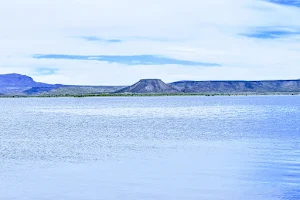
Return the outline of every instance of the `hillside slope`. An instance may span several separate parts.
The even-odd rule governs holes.
[[[125,87],[126,86],[63,86],[56,89],[54,89],[46,93],[43,94],[46,95],[55,95],[53,96],[60,95],[80,95],[95,94],[108,93],[112,93],[117,91]]]

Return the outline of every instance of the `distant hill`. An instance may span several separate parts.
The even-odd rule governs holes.
[[[25,75],[15,74],[3,74],[5,75],[0,75],[0,87],[42,87],[49,86],[49,84],[35,82],[31,77]]]
[[[57,89],[64,86],[60,85],[51,85],[53,86],[45,87],[33,87],[22,92],[27,95],[38,95],[43,93],[47,93],[53,90]]]
[[[273,81],[182,81],[170,83],[173,87],[185,93],[256,93],[279,92],[300,92],[300,80],[275,80]]]
[[[34,81],[31,77],[25,75],[17,74],[5,74],[0,76],[0,95],[30,95],[28,96],[37,95],[54,95],[52,96],[61,95],[77,95],[90,94],[111,93],[121,89],[126,86],[82,86],[72,85],[50,84],[42,83]]]
[[[129,93],[144,94],[159,93],[163,94],[176,93],[181,93],[181,92],[170,85],[165,83],[159,79],[143,79],[131,86],[126,87],[116,92],[117,93]]]
[[[0,75],[0,95],[3,96],[9,95],[34,96],[47,95],[51,96],[68,95],[78,95],[101,94],[105,93],[118,94],[176,94],[187,93],[215,94],[217,93],[221,94],[262,93],[300,93],[300,80],[281,80],[259,81],[181,81],[170,83],[168,84],[159,79],[143,79],[136,83],[130,86],[89,86],[71,85],[51,84],[36,82],[29,76],[17,74],[7,74],[3,75]]]
[[[21,94],[25,91],[30,89],[34,87],[39,88],[48,88],[57,87],[57,86],[49,84],[44,83],[36,82],[30,77],[25,75],[15,74],[3,74],[5,75],[0,75],[0,93],[5,94]]]
[[[54,89],[44,94],[47,95],[79,95],[92,94],[111,93],[112,93],[121,89],[125,87],[126,86],[65,86],[67,85]]]

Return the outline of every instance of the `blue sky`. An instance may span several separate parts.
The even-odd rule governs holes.
[[[240,34],[243,36],[250,37],[248,38],[267,39],[274,39],[287,38],[300,35],[300,27],[256,27],[246,33]]]
[[[292,6],[300,7],[300,1],[298,0],[266,0],[269,2],[279,4],[281,5]]]
[[[13,0],[2,2],[0,9],[0,42],[3,50],[0,54],[0,73],[20,73],[29,75],[38,81],[53,83],[99,85],[118,85],[131,84],[142,78],[159,78],[167,82],[182,80],[229,80],[300,79],[300,0],[294,0],[190,0],[183,1],[165,0],[151,0],[146,1],[130,0],[126,1],[116,0],[105,1],[101,0],[47,0],[43,1],[31,0],[19,2]]]

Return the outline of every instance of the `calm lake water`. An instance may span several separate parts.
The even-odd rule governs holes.
[[[0,199],[11,200],[171,200],[194,200],[198,199],[213,200],[300,200],[300,96],[250,96],[248,97],[136,97],[88,98],[50,98],[0,99]]]

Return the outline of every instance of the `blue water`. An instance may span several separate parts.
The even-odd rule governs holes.
[[[206,199],[217,200],[251,200],[255,199],[266,200],[300,200],[300,96],[249,96],[247,97],[136,97],[86,98],[39,98],[17,99],[0,99],[0,199],[15,200],[124,200],[184,200]]]

